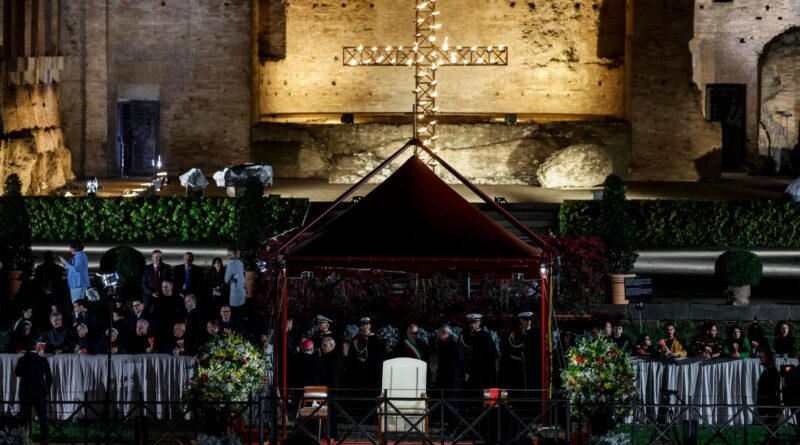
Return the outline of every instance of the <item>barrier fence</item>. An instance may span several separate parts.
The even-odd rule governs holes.
[[[595,426],[562,396],[545,400],[538,393],[511,394],[506,398],[474,397],[470,394],[433,391],[425,397],[365,397],[357,391],[345,391],[329,394],[304,395],[302,390],[295,390],[286,397],[271,396],[263,392],[251,394],[247,401],[218,404],[190,405],[184,402],[167,400],[162,401],[134,400],[109,402],[87,394],[75,401],[60,400],[48,402],[50,442],[77,444],[102,443],[129,444],[164,443],[189,443],[204,434],[234,433],[246,444],[282,443],[295,444],[360,444],[412,443],[445,445],[463,443],[585,444]],[[747,403],[724,405],[702,403],[688,404],[665,398],[661,404],[614,405],[620,414],[613,431],[626,437],[634,444],[724,444],[797,443],[799,433],[800,406],[754,406]],[[9,428],[19,424],[17,401],[0,401],[9,407],[2,417],[2,427]],[[31,437],[38,442],[41,436],[39,419],[31,423]],[[220,407],[231,413],[228,419],[218,414]],[[210,414],[196,416],[199,411]]]

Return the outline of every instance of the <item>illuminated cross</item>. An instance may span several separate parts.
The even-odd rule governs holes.
[[[415,109],[414,132],[421,142],[436,152],[436,124],[435,115],[438,110],[436,103],[436,72],[439,67],[450,65],[473,66],[508,65],[508,53],[504,45],[483,47],[476,46],[466,47],[458,45],[454,48],[450,47],[446,36],[442,46],[437,44],[436,33],[441,27],[441,23],[436,23],[439,13],[436,9],[436,0],[421,0],[416,7],[415,42],[412,48],[374,47],[368,48],[362,47],[343,47],[343,65],[348,66],[403,66],[415,66]]]

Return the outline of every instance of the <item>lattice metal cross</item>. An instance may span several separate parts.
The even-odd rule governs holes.
[[[416,7],[415,42],[411,48],[397,47],[374,47],[366,48],[362,46],[343,48],[343,65],[348,66],[413,66],[415,70],[415,115],[414,128],[415,136],[434,151],[438,151],[435,146],[437,140],[435,115],[438,110],[436,105],[437,91],[436,72],[438,68],[449,65],[464,66],[495,66],[508,64],[508,49],[502,45],[485,47],[479,46],[466,47],[459,45],[451,48],[446,37],[442,45],[437,44],[436,32],[441,28],[438,18],[439,13],[436,9],[436,0],[421,0]]]

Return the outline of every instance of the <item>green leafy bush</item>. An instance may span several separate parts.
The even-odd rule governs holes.
[[[0,260],[5,264],[7,269],[23,270],[29,267],[32,262],[30,218],[21,192],[22,184],[17,174],[9,174],[5,181],[4,194],[0,199]]]
[[[636,248],[635,228],[626,208],[625,182],[618,175],[612,174],[606,178],[602,199],[600,203],[598,234],[607,247],[608,261],[608,272],[614,274],[624,274],[632,271],[637,255]]]
[[[100,263],[100,269],[105,273],[118,272],[123,283],[131,279],[137,280],[142,276],[145,266],[145,259],[143,254],[135,248],[128,246],[119,246],[106,251],[101,258]]]
[[[119,243],[142,242],[172,242],[195,243],[201,242],[232,243],[236,238],[238,208],[236,198],[149,197],[145,198],[95,198],[25,197],[24,202],[29,213],[32,238],[38,241],[63,241],[71,239],[79,239],[85,242],[112,242]],[[265,239],[300,225],[309,201],[302,199],[285,199],[277,197],[260,198],[264,208],[261,219],[251,219],[246,222],[257,230],[261,239]]]
[[[755,285],[761,282],[763,268],[762,263],[758,256],[749,251],[736,249],[727,251],[718,257],[715,263],[715,277],[726,285],[733,286],[744,286]]]
[[[751,201],[745,202],[723,201],[653,200],[628,201],[627,209],[635,227],[636,245],[640,248],[692,247],[721,247],[734,246],[747,248],[758,247],[772,247],[779,248],[800,247],[800,204],[774,201]],[[599,220],[600,204],[593,201],[570,201],[562,204],[559,215],[560,234],[567,237],[598,236],[600,227]]]

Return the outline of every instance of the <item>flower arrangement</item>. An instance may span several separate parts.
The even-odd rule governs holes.
[[[261,351],[236,333],[232,333],[213,340],[200,353],[194,374],[185,384],[184,401],[193,402],[195,414],[208,414],[210,410],[222,414],[226,413],[226,403],[247,401],[250,394],[261,387],[267,374],[267,364]]]
[[[627,409],[621,406],[635,402],[638,397],[638,392],[634,383],[635,377],[634,370],[629,354],[619,348],[613,343],[600,336],[594,339],[578,339],[577,346],[569,349],[567,367],[561,372],[562,380],[572,404],[582,413],[590,416],[602,413],[612,407],[614,415],[626,414]]]

